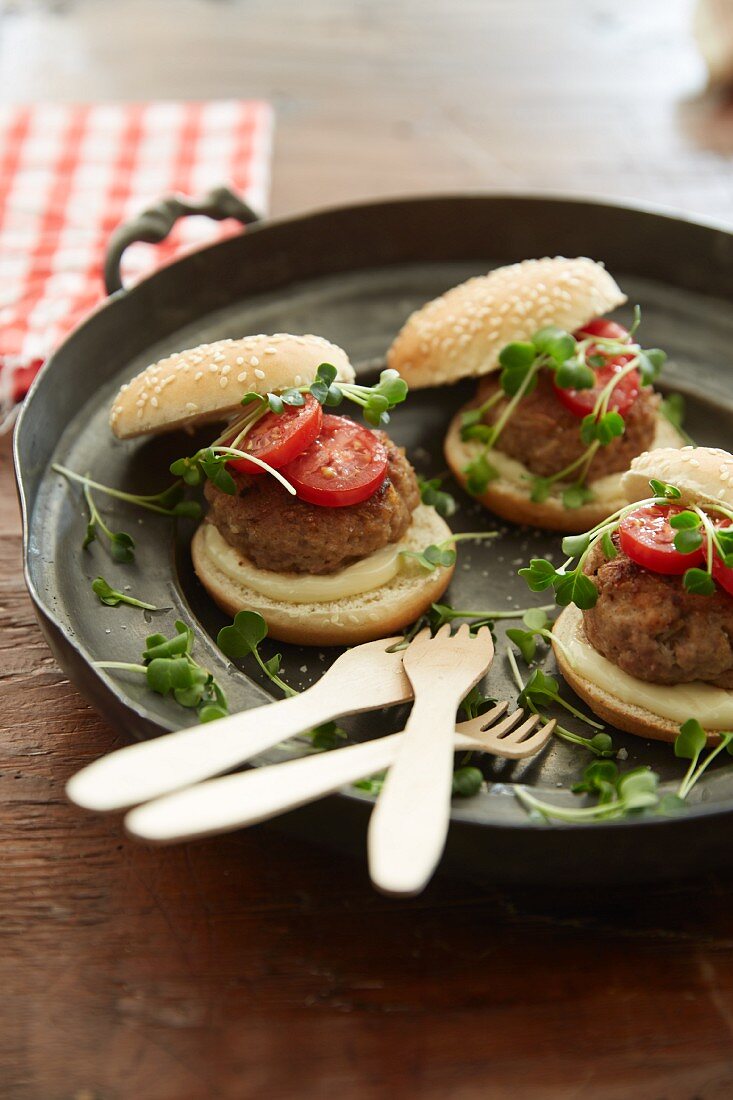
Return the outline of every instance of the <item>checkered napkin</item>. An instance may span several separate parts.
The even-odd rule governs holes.
[[[102,268],[106,244],[114,227],[165,195],[175,192],[198,197],[215,186],[228,185],[259,213],[266,212],[273,118],[269,104],[256,101],[214,101],[103,104],[0,106],[0,427],[7,426],[39,367],[58,343],[104,296]],[[237,222],[217,222],[199,216],[182,219],[166,241],[159,245],[136,244],[124,255],[123,279],[131,283],[181,252],[242,230]]]

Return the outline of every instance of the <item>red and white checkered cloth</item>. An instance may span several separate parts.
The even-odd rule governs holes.
[[[102,267],[107,242],[114,228],[163,196],[175,192],[197,197],[216,186],[228,185],[259,213],[266,212],[273,117],[269,104],[257,101],[213,101],[103,104],[0,106],[0,425],[11,423],[15,406],[24,395],[41,364],[60,341],[104,295]],[[136,244],[124,256],[123,277],[128,284],[182,251],[242,230],[238,223],[189,217],[180,221],[168,239],[159,245]]]

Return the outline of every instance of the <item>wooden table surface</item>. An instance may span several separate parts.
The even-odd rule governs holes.
[[[168,850],[148,850],[124,840],[117,821],[86,816],[64,802],[63,783],[74,770],[121,743],[58,671],[41,638],[22,582],[19,524],[7,437],[0,444],[0,708],[3,730],[0,905],[0,1096],[15,1100],[192,1100],[211,1097],[486,1097],[708,1099],[733,1096],[733,887],[720,875],[690,886],[545,894],[436,881],[417,901],[389,901],[371,892],[363,864],[284,838],[266,828]],[[447,189],[550,190],[656,202],[733,223],[733,106],[702,94],[704,72],[688,31],[691,6],[684,0],[334,0],[67,2],[5,4],[0,39],[0,97],[20,100],[263,95],[278,111],[272,211],[278,214],[367,196]]]

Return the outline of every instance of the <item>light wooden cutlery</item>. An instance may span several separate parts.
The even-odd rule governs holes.
[[[125,827],[131,835],[147,841],[166,843],[219,833],[260,822],[334,792],[347,785],[391,766],[402,744],[404,732],[330,751],[211,780],[135,808],[125,817]],[[540,751],[551,737],[554,721],[541,726],[539,717],[533,715],[523,721],[523,710],[518,710],[505,718],[508,704],[504,701],[477,718],[457,725],[451,751],[480,751],[515,760],[531,756]]]
[[[70,778],[65,792],[71,801],[84,808],[100,812],[125,809],[228,771],[292,736],[343,715],[372,710],[412,699],[412,689],[403,669],[403,652],[387,652],[388,648],[402,640],[396,637],[366,643],[343,652],[318,682],[299,695],[208,723],[128,746],[95,761]]]
[[[465,624],[452,636],[449,626],[443,626],[433,638],[427,629],[419,633],[404,654],[403,665],[414,691],[415,699],[395,762],[388,774],[371,818],[368,836],[369,869],[373,883],[382,891],[393,894],[415,894],[421,890],[432,875],[443,852],[450,819],[455,714],[461,701],[487,670],[493,657],[494,648],[489,628],[483,628],[473,635]]]

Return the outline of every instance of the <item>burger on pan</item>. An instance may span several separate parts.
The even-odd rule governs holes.
[[[624,504],[620,478],[635,456],[652,447],[683,445],[681,435],[661,413],[660,398],[651,385],[665,357],[658,349],[643,351],[630,330],[604,316],[627,300],[606,269],[588,258],[526,260],[457,286],[412,314],[391,346],[387,361],[413,388],[448,384],[470,376],[481,379],[476,396],[452,419],[445,443],[446,459],[458,481],[490,510],[511,521],[563,531],[584,531]]]
[[[695,717],[713,740],[717,731],[733,729],[733,455],[715,448],[689,448],[655,450],[635,458],[622,483],[629,502],[620,513],[588,535],[565,538],[563,548],[578,563],[555,572],[551,564],[537,559],[523,573],[535,590],[554,585],[558,601],[567,605],[553,627],[553,644],[558,665],[567,682],[601,718],[630,733],[673,742],[683,722]]]
[[[209,447],[172,465],[172,470],[192,485],[203,479],[209,512],[193,538],[192,554],[196,575],[218,605],[230,615],[247,608],[261,613],[273,638],[305,645],[352,644],[393,634],[414,620],[445,592],[453,571],[450,565],[429,572],[410,566],[409,554],[451,538],[451,531],[433,508],[422,504],[416,476],[406,456],[385,433],[328,410],[346,399],[359,406],[374,426],[388,421],[387,410],[404,398],[407,386],[390,370],[372,387],[358,386],[346,352],[320,337],[277,334],[225,340],[184,351],[153,364],[122,388],[109,415],[112,431],[120,439],[212,422],[227,422]]]

